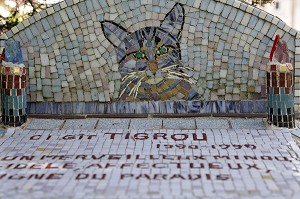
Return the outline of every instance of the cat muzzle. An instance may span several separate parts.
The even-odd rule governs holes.
[[[155,60],[151,61],[153,60],[149,61],[148,60],[148,64],[149,70],[153,73],[151,74],[155,74],[158,68],[158,62]]]

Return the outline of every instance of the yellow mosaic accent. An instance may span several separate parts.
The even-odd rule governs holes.
[[[287,65],[280,64],[280,72],[286,72],[287,67],[285,66]]]
[[[268,63],[267,66],[266,71],[269,72],[270,72],[270,65]]]
[[[20,68],[18,67],[14,67],[13,69],[13,73],[16,75],[20,75]]]

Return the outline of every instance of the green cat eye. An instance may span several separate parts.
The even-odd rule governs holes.
[[[142,59],[144,57],[144,53],[142,51],[138,51],[133,55],[138,59]]]
[[[161,54],[166,54],[168,52],[168,48],[164,46],[160,47],[159,46],[157,53],[158,54],[163,55]]]

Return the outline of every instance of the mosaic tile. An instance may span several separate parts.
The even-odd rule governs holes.
[[[51,198],[55,197],[62,198],[169,198],[251,198],[264,198],[268,197],[283,198],[297,198],[299,194],[299,147],[295,144],[289,131],[285,129],[262,130],[232,129],[214,129],[208,128],[197,130],[161,129],[150,130],[140,129],[129,130],[125,129],[73,130],[34,130],[10,128],[0,141],[0,157],[1,171],[0,180],[4,182],[0,188],[0,197],[19,198]],[[120,124],[120,120],[115,122]]]
[[[173,128],[180,129],[196,129],[196,126],[195,121],[186,119],[177,119],[173,118],[175,119],[164,119],[163,124],[163,128],[166,129],[175,129]]]
[[[130,119],[115,119],[111,118],[113,119],[99,119],[98,122],[96,129],[125,129],[129,128],[130,123]]]
[[[256,129],[266,129],[266,125],[264,124],[263,119],[258,118],[254,119],[249,119],[250,118],[246,119],[229,119],[229,121],[233,129],[249,129],[253,128],[254,125]]]
[[[222,119],[218,118],[219,119],[213,118],[198,118],[194,121],[196,121],[196,128],[199,129],[213,128],[214,129],[228,129],[230,128],[229,123],[230,122],[226,119]]]
[[[29,129],[35,129],[52,130],[58,130],[63,126],[64,122],[63,120],[59,120],[51,119],[53,120],[45,119],[31,119],[29,124],[28,124],[26,128]]]
[[[280,127],[295,128],[294,100],[294,96],[293,92],[294,88],[294,77],[293,73],[294,69],[291,63],[289,63],[290,59],[287,49],[287,45],[285,41],[280,39],[280,35],[277,35],[274,42],[270,56],[270,62],[267,66],[267,83],[268,105],[268,122],[275,125]]]
[[[300,60],[298,51],[299,45],[299,33],[285,24],[277,18],[245,3],[229,0],[191,0],[187,1],[183,0],[168,3],[156,1],[125,1],[68,0],[45,10],[26,20],[1,36],[4,39],[13,38],[21,41],[22,51],[27,68],[42,68],[31,71],[28,77],[28,87],[30,91],[27,99],[31,102],[36,102],[39,94],[39,101],[70,102],[98,102],[139,101],[192,100],[217,101],[229,100],[233,101],[250,100],[264,100],[260,95],[266,75],[265,67],[260,63],[267,63],[272,38],[278,33],[282,34],[284,40],[288,41],[288,48],[291,60],[296,69],[294,75],[299,76],[298,67]],[[295,96],[295,110],[299,109],[299,93],[296,89]],[[141,34],[157,37],[156,41],[149,39],[142,39]],[[48,85],[41,83],[45,79],[55,79]],[[4,42],[0,42],[0,46],[4,48]],[[299,78],[295,78],[295,83],[299,83]],[[46,92],[39,93],[40,89]],[[166,77],[179,79],[166,79]],[[181,112],[182,109],[174,111]],[[246,84],[251,81],[251,85]],[[152,59],[147,61],[148,57]]]
[[[130,124],[129,129],[161,129],[163,124],[162,121],[162,119],[152,118],[150,119],[132,119],[130,120]]]
[[[23,59],[20,46],[20,42],[8,40],[2,53],[0,59],[0,63],[1,67],[0,72],[1,78],[1,103],[2,113],[1,117],[3,125],[16,126],[20,126],[27,121],[27,111],[26,88],[26,68],[23,63]]]
[[[79,129],[88,130],[95,129],[96,126],[98,122],[98,119],[80,119],[76,120],[67,120],[63,126],[62,129]]]

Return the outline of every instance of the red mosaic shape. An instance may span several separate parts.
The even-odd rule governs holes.
[[[22,89],[17,89],[17,96],[21,96],[22,94]]]
[[[7,83],[7,87],[8,89],[12,89],[13,87],[13,81],[8,81]]]
[[[7,81],[9,82],[13,81],[13,76],[11,75],[7,75]]]
[[[26,68],[24,66],[22,69],[22,73],[20,73],[26,77],[25,74],[26,76]]]
[[[23,81],[21,83],[21,88],[25,88],[26,87],[26,83],[27,82]]]
[[[4,74],[10,74],[11,70],[11,68],[9,67],[5,67]]]
[[[5,95],[10,96],[11,96],[11,89],[5,89]]]
[[[277,66],[275,65],[271,65],[270,71],[276,71],[277,70]]]
[[[20,82],[19,81],[15,81],[14,84],[14,88],[16,89],[20,89]]]
[[[285,88],[285,94],[290,94],[290,88]]]
[[[277,34],[272,47],[270,55],[270,61],[273,61],[273,58],[279,62],[280,63],[289,63],[290,61],[289,54],[287,46],[287,44],[284,40],[280,40],[280,36],[281,35]]]

